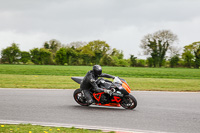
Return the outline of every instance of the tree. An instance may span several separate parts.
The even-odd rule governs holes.
[[[187,68],[191,68],[191,67],[194,63],[194,56],[190,50],[185,49],[183,53],[182,52],[182,57],[184,61],[184,66],[189,67]]]
[[[31,56],[31,60],[33,63],[39,65],[37,64],[41,64],[40,52],[38,48],[33,48],[35,49],[30,50]]]
[[[31,58],[30,53],[25,51],[23,51],[22,50],[21,55],[20,61],[24,63],[25,65]]]
[[[110,50],[110,46],[104,41],[97,40],[89,42],[86,46],[83,47],[84,51],[86,47],[87,48],[87,52],[88,51],[91,56],[92,54],[93,59],[93,63],[98,64],[99,64],[101,58],[106,54],[108,54],[106,53]]]
[[[172,68],[177,67],[179,60],[180,60],[178,55],[173,55],[175,56],[171,57],[170,61],[169,59],[170,63],[170,67]]]
[[[47,41],[44,43],[43,48],[48,49],[54,54],[57,53],[55,52],[61,48],[61,42],[55,39],[51,39],[53,40]]]
[[[154,61],[152,57],[148,57],[147,59],[147,63],[148,67],[153,67],[154,65]]]
[[[71,48],[72,48],[72,47],[76,49],[78,49],[82,47],[87,44],[86,42],[76,41],[77,42],[72,42],[66,46]]]
[[[142,59],[138,59],[137,62],[137,67],[145,67],[146,63],[146,60]]]
[[[40,58],[40,64],[42,65],[46,65],[53,64],[52,58],[52,54],[49,50],[42,48],[39,50]]]
[[[171,57],[178,55],[180,55],[180,52],[182,48],[180,47],[174,46],[170,46],[172,47],[169,47]]]
[[[74,62],[76,62],[78,57],[78,53],[76,51],[73,47],[71,48],[63,48],[65,47],[61,48],[56,52],[56,56],[55,56],[57,64],[65,65],[63,64],[67,63],[69,65],[75,64],[78,65]]]
[[[144,54],[147,55],[151,55],[151,57],[153,61],[153,66],[156,67],[161,67],[165,58],[166,53],[171,46],[172,46],[174,42],[178,40],[177,35],[168,30],[160,30],[152,34],[149,34],[143,37],[142,41],[141,39],[141,43],[140,47],[144,50]]]
[[[75,49],[76,48],[71,47],[73,48],[66,48],[67,52],[66,54],[67,58],[67,63],[70,65],[74,64],[72,63],[75,62],[77,57],[78,57],[78,55]]]
[[[135,67],[137,64],[137,60],[136,59],[138,58],[133,56],[135,55],[131,55],[130,60],[130,66]]]
[[[44,65],[53,64],[52,53],[48,50],[44,48],[39,48],[41,49],[35,48],[31,50],[30,49],[31,57],[31,61],[35,64],[40,65]]]
[[[55,60],[56,58],[56,63],[61,65],[65,65],[63,64],[67,63],[67,58],[66,54],[67,56],[67,52],[66,48],[60,48],[56,53]]]
[[[169,60],[170,67],[173,68],[178,66],[179,65],[180,57],[179,59],[180,53],[181,48],[176,46],[171,46],[170,48],[169,46],[170,53],[171,55],[169,56],[171,56]]]
[[[74,48],[72,45],[71,50],[72,50],[71,55],[70,62],[71,60],[71,65],[82,65],[83,64],[83,60],[80,51],[81,53],[81,49],[80,48],[82,47],[78,48]]]
[[[118,65],[124,67],[125,67],[129,66],[129,64],[127,60],[125,59],[119,59]]]
[[[200,64],[200,42],[195,42],[189,45],[187,45],[184,47],[184,51],[182,55],[182,56],[187,67],[191,67],[193,64],[195,68],[199,68]]]
[[[116,63],[112,56],[111,56],[107,54],[106,54],[101,58],[100,63],[100,65],[105,66],[116,66]]]
[[[20,52],[20,48],[19,50],[18,44],[14,43],[12,43],[11,46],[6,48],[2,50],[1,54],[2,58],[2,62],[4,63],[9,62],[7,63],[12,64],[18,62],[19,62]]]
[[[92,57],[96,56],[95,55],[95,53],[94,53],[89,45],[86,45],[82,47],[80,51],[81,58],[83,59],[83,65],[90,65],[90,64],[92,61]]]
[[[200,42],[194,42],[193,44],[194,48],[195,62],[195,68],[198,68],[199,70],[200,64]]]
[[[123,56],[123,51],[121,50],[122,51],[115,49],[117,48],[113,48],[111,54],[111,56],[115,56],[119,59],[123,59],[124,55]]]

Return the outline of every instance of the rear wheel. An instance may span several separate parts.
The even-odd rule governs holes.
[[[121,102],[120,103],[121,106],[126,109],[134,109],[137,105],[137,101],[134,96],[133,97],[130,93],[129,95],[127,95],[123,97]]]
[[[76,89],[74,92],[73,96],[75,101],[79,104],[83,106],[89,106],[89,105],[86,100],[86,99],[81,92],[81,89]]]

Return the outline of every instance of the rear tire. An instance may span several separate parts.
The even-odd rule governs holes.
[[[134,96],[133,97],[130,93],[129,95],[127,95],[123,97],[121,102],[120,103],[121,106],[126,109],[134,109],[137,105],[137,101]]]
[[[88,106],[91,105],[87,103],[86,99],[81,92],[81,89],[76,89],[74,92],[73,96],[75,101],[82,106]]]

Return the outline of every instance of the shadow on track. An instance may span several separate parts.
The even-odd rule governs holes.
[[[134,110],[128,110],[121,107],[115,107],[101,106],[94,106],[96,105],[86,106],[72,105],[67,107],[69,108],[81,110],[86,110],[90,111],[88,110],[93,111],[94,110],[95,111],[99,110],[100,111],[121,111],[119,112],[124,111],[136,111]]]

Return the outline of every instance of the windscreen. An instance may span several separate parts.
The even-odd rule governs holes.
[[[117,77],[114,78],[114,83],[117,83],[122,84],[121,80]]]

